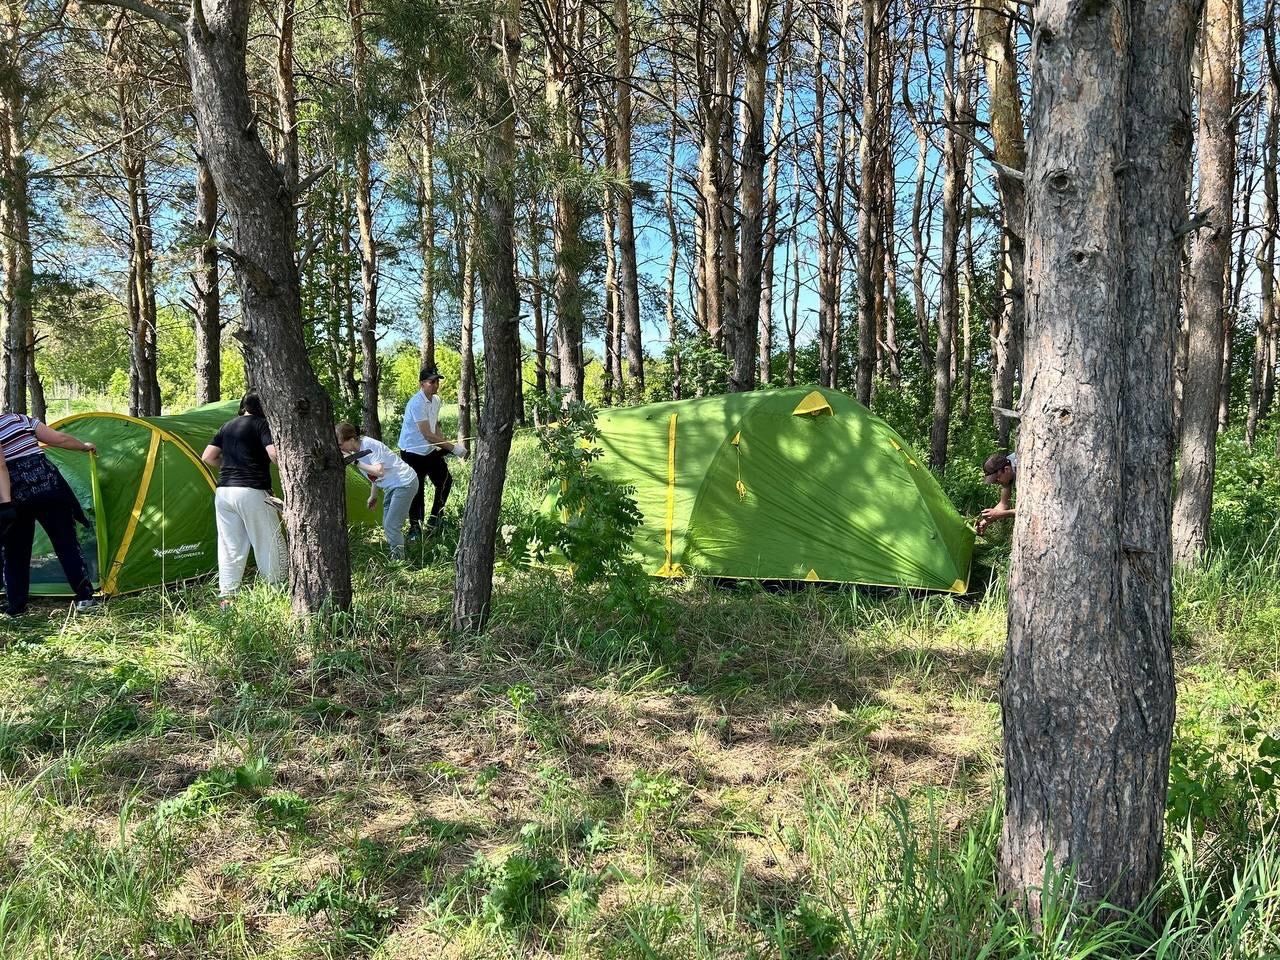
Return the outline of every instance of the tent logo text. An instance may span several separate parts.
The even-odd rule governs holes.
[[[165,549],[154,548],[153,553],[156,558],[177,557],[186,557],[203,553],[203,542],[190,543],[183,544],[179,546]]]

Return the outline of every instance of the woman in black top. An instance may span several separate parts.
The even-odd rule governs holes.
[[[25,612],[29,596],[31,555],[35,525],[37,521],[47,534],[75,596],[76,610],[84,610],[97,605],[77,536],[76,521],[88,526],[88,521],[78,500],[61,474],[43,453],[40,444],[94,454],[97,448],[23,414],[7,413],[0,416],[0,449],[7,467],[13,508],[12,519],[3,535],[6,611],[12,617]]]

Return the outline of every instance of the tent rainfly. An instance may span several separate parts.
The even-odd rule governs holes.
[[[632,487],[644,520],[635,538],[635,549],[654,577],[677,577],[689,574],[742,579],[829,581],[965,592],[975,535],[931,474],[893,429],[855,400],[837,391],[805,387],[763,390],[600,412],[598,424],[603,455],[592,467],[610,480]]]
[[[238,402],[229,401],[203,406],[178,415],[142,418],[103,412],[75,414],[50,424],[98,446],[97,456],[49,448],[45,451],[67,480],[90,520],[89,528],[78,528],[91,579],[102,593],[108,596],[209,574],[217,569],[217,544],[213,499],[217,478],[199,458],[222,424],[237,414]],[[43,531],[38,527],[32,562],[32,594],[49,596],[70,595],[59,564]],[[347,477],[347,516],[355,521],[372,522],[376,519],[365,507],[369,486],[349,471]]]

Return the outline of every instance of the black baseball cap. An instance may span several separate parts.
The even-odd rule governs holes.
[[[435,366],[428,366],[421,368],[420,373],[419,382],[441,379],[441,375]]]

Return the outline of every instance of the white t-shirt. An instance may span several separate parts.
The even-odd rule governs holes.
[[[429,399],[419,389],[407,402],[398,445],[401,450],[423,455],[430,453],[436,446],[426,440],[418,426],[419,422],[425,421],[432,432],[438,432],[438,419],[441,406],[441,401],[438,394]]]
[[[358,463],[370,466],[382,465],[385,471],[383,477],[374,483],[381,489],[396,489],[418,483],[417,475],[411,467],[384,444],[373,438],[362,436],[359,440],[359,449],[368,449],[370,453],[358,459]]]

